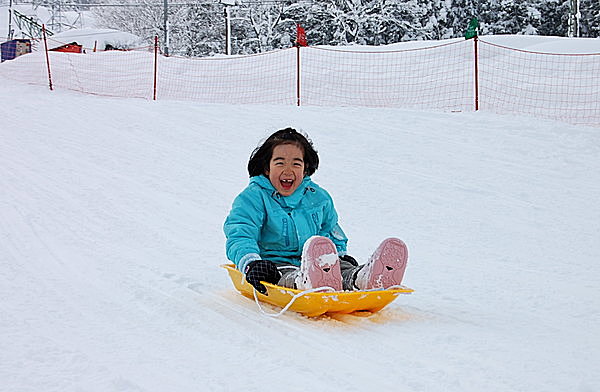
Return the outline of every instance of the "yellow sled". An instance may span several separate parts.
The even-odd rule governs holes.
[[[267,289],[267,296],[255,291],[258,300],[274,305],[285,308],[292,302],[289,309],[310,317],[315,317],[327,313],[377,312],[393,301],[399,294],[409,294],[415,291],[409,288],[401,287],[384,290],[356,291],[345,291],[311,292],[301,295],[302,291],[271,284],[266,282],[262,282]],[[226,269],[236,289],[243,295],[254,300],[254,288],[245,279],[240,271],[232,264],[225,264],[221,266]]]

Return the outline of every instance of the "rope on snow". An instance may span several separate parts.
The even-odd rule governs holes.
[[[316,292],[325,291],[335,292],[336,290],[331,287],[327,286],[322,286],[324,287],[313,288],[305,290],[293,296],[289,303],[279,312],[271,313],[266,312],[260,304],[260,302],[257,296],[257,290],[253,289],[254,298],[257,305],[262,314],[269,317],[278,317],[285,313],[292,305],[297,299],[307,294]]]

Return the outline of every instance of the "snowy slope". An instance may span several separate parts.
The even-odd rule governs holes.
[[[600,282],[600,209],[600,135],[597,129],[535,119],[497,116],[483,113],[433,113],[388,109],[202,105],[191,103],[103,98],[18,84],[4,80],[0,84],[0,372],[1,391],[327,391],[598,391],[600,299],[596,291]],[[221,225],[236,194],[247,184],[247,158],[260,139],[287,125],[308,131],[320,152],[322,165],[313,178],[332,193],[344,228],[350,238],[349,253],[364,260],[383,238],[394,235],[406,240],[411,253],[404,283],[416,290],[369,319],[345,316],[310,319],[289,312],[275,320],[259,314],[255,303],[235,293],[220,263],[226,263]]]

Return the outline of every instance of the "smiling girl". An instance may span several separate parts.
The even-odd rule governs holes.
[[[407,260],[407,249],[405,244],[397,238],[389,238],[383,241],[365,265],[359,265],[354,258],[346,254],[347,238],[338,223],[338,216],[329,193],[312,181],[310,177],[318,168],[319,158],[311,142],[302,134],[290,127],[276,132],[252,152],[248,165],[250,184],[235,199],[231,210],[224,224],[227,257],[245,274],[246,280],[262,293],[266,293],[266,287],[259,282],[264,281],[286,287],[302,289],[327,286],[340,290],[387,288],[401,283]]]

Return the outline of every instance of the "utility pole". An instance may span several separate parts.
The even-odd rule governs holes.
[[[63,22],[62,7],[62,0],[51,0],[49,4],[44,6],[49,7],[50,13],[49,27],[53,31],[59,33],[63,31],[63,26],[66,24]],[[43,4],[42,2],[38,2],[38,6]]]
[[[576,4],[576,11],[575,16],[576,30],[575,28],[576,36],[579,37],[580,37],[580,21],[581,17],[580,6],[580,0],[575,0]]]
[[[8,39],[9,41],[12,40],[13,36],[12,25],[12,7],[13,1],[11,0],[9,1],[8,16]]]
[[[169,54],[169,44],[168,23],[168,0],[164,0],[164,11],[163,9],[164,17],[164,52],[167,57]]]
[[[60,33],[60,30],[57,29],[55,23],[55,4],[54,0],[51,4],[51,8],[50,9],[51,13],[50,26],[53,31],[58,31],[56,32]]]
[[[220,0],[221,3],[224,4],[224,8],[225,24],[226,32],[225,36],[226,40],[225,49],[225,54],[230,56],[231,52],[231,35],[230,6],[235,4],[235,0]]]
[[[580,7],[580,0],[571,0],[571,10],[569,30],[569,37],[580,37],[580,20],[581,16]]]
[[[226,25],[226,47],[225,54],[230,56],[231,52],[231,30],[229,6],[225,6],[224,9]]]

